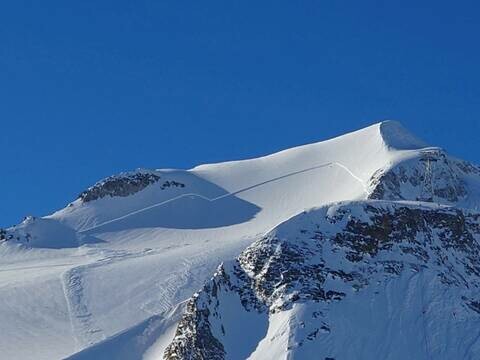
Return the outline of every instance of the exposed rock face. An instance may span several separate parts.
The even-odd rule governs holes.
[[[427,207],[380,201],[367,201],[329,206],[296,216],[250,246],[234,261],[221,266],[210,282],[189,301],[186,312],[178,327],[174,340],[165,351],[165,359],[219,359],[230,358],[222,344],[234,324],[228,324],[222,320],[221,305],[232,292],[240,301],[243,312],[273,315],[289,310],[296,304],[309,304],[311,310],[298,325],[303,329],[286,351],[295,351],[335,331],[326,315],[330,305],[358,295],[370,288],[383,286],[393,280],[419,273],[427,273],[445,289],[455,289],[458,305],[472,321],[480,321],[480,214],[451,208],[436,206]]]
[[[118,175],[109,177],[100,181],[80,194],[79,197],[83,202],[87,202],[103,198],[107,196],[114,197],[124,197],[135,194],[150,185],[160,181],[161,177],[155,173],[145,172],[136,172],[134,173],[125,173]],[[159,187],[163,190],[170,187],[184,187],[184,184],[174,181],[166,181]]]
[[[0,241],[8,239],[7,238],[7,231],[5,229],[1,228],[0,229]]]
[[[250,312],[265,312],[267,309],[264,303],[258,299],[254,289],[254,282],[244,271],[239,262],[235,262],[221,265],[210,281],[206,283],[202,291],[198,292],[188,301],[185,313],[177,328],[174,341],[168,347],[165,352],[165,359],[209,359],[220,360],[225,358],[225,351],[222,342],[214,336],[210,321],[214,318],[218,319],[221,315],[218,296],[220,292],[232,292],[237,295],[244,309]],[[225,329],[222,325],[220,330],[224,333]]]
[[[465,176],[480,176],[480,170],[472,164],[447,157],[445,153],[439,149],[424,150],[420,155],[408,161],[403,162],[392,168],[378,170],[373,176],[369,184],[372,191],[369,198],[374,199],[397,200],[412,200],[431,201],[450,204],[456,202],[465,197],[467,193],[463,178]]]
[[[205,359],[220,360],[225,358],[225,352],[222,343],[212,335],[209,322],[210,310],[204,305],[212,303],[210,291],[212,290],[206,284],[205,291],[196,295],[187,305],[186,311],[176,331],[175,340],[170,344],[165,353],[165,357],[169,359]],[[211,286],[216,286],[217,279],[211,281]],[[203,306],[200,305],[201,300]]]

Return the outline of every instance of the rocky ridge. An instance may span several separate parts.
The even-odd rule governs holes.
[[[125,173],[108,177],[98,182],[81,193],[78,197],[80,199],[84,202],[88,202],[100,199],[107,196],[112,197],[124,197],[132,195],[140,191],[153,184],[160,182],[161,178],[160,176],[153,172],[141,171]],[[166,180],[160,186],[161,190],[162,190],[172,187],[185,187],[185,184],[176,181]]]

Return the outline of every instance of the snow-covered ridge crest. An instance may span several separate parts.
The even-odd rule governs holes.
[[[360,147],[365,146],[369,148],[373,148],[378,145],[383,146],[393,151],[398,150],[414,150],[429,147],[427,143],[414,135],[399,122],[394,120],[385,120],[364,128],[345,134],[329,139],[314,143],[302,145],[257,158],[224,162],[220,163],[198,165],[191,170],[201,170],[213,167],[232,166],[241,163],[245,163],[259,161],[267,161],[284,157],[295,157],[303,153],[308,153],[312,150],[319,150],[324,146],[337,145],[350,146],[355,147],[350,149],[342,149],[346,152],[351,152],[353,156],[355,151],[361,151]]]
[[[72,205],[52,215],[52,217],[78,230],[86,229],[117,219],[124,221],[131,214],[136,214],[146,208],[145,216],[153,215],[154,211],[166,207],[162,205],[177,200],[181,207],[187,195],[193,195],[198,198],[213,199],[226,195],[240,193],[239,198],[269,212],[269,228],[306,208],[334,201],[365,198],[368,184],[372,176],[380,169],[384,169],[409,157],[425,144],[413,136],[399,124],[393,121],[385,121],[357,131],[325,141],[296,147],[258,158],[214,164],[201,165],[189,170],[146,170],[118,175],[101,181],[82,194],[83,201],[75,201]],[[324,189],[323,193],[315,190],[320,187]],[[278,204],[280,193],[282,204]],[[299,194],[298,188],[303,188]]]
[[[85,191],[72,204],[48,217],[78,231],[99,232],[141,227],[193,228],[218,227],[247,222],[258,217],[258,231],[264,231],[305,209],[336,201],[369,198],[376,199],[433,201],[465,207],[474,207],[480,197],[480,170],[473,165],[451,158],[442,149],[429,147],[396,121],[385,121],[330,140],[289,149],[260,158],[199,166],[189,170],[149,170],[141,169],[109,177],[100,181]],[[197,222],[178,220],[200,218],[218,212],[217,218],[225,218],[214,223],[209,221]],[[260,219],[256,214],[261,210]]]
[[[406,129],[399,122],[391,120],[387,120],[379,123],[378,128],[381,136],[386,146],[393,149],[400,150],[412,150],[425,148],[429,146],[428,144],[414,135]]]

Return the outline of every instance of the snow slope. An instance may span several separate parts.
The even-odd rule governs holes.
[[[167,205],[189,211],[192,207],[195,214],[201,213],[203,209],[209,210],[209,199],[215,201],[215,207],[220,200],[228,199],[233,203],[226,205],[239,219],[238,224],[255,217],[260,218],[259,227],[264,229],[266,224],[272,226],[306,208],[332,201],[364,197],[367,190],[367,183],[375,171],[390,164],[399,162],[414,155],[417,149],[427,146],[412,136],[396,122],[384,122],[356,132],[323,142],[298,147],[260,158],[216,164],[202,165],[188,171],[176,170],[158,170],[153,173],[161,177],[160,182],[128,197],[105,198],[85,204],[78,200],[68,207],[50,216],[77,229],[81,230],[119,218],[115,224],[128,222],[129,217],[121,218],[128,214],[146,208],[141,214],[142,219],[155,218],[161,227],[178,228],[175,224],[162,224],[166,216],[156,216],[156,211],[162,211]],[[160,183],[172,180],[181,183],[184,187],[171,187],[161,191]],[[152,219],[148,227],[154,227],[155,223]],[[219,226],[233,224],[220,222]],[[395,146],[400,146],[401,150],[396,150]],[[135,224],[127,224],[130,229]],[[251,205],[250,209],[244,201]],[[257,215],[258,208],[262,209]],[[178,216],[172,216],[177,220]]]
[[[85,191],[71,204],[49,216],[29,220],[5,231],[6,241],[0,242],[0,349],[6,358],[25,359],[60,359],[81,351],[75,359],[101,359],[118,350],[118,342],[143,342],[142,346],[132,346],[131,352],[123,352],[127,358],[157,357],[173,339],[173,309],[193,295],[211,276],[220,263],[236,258],[244,249],[279,224],[308,209],[340,201],[383,198],[395,201],[416,200],[430,191],[431,199],[438,203],[474,208],[479,205],[480,171],[477,167],[452,158],[437,148],[432,148],[412,135],[397,122],[388,121],[330,140],[297,147],[260,158],[199,166],[189,170],[140,170],[104,179]],[[433,170],[434,176],[425,176],[424,157],[433,150],[439,152]],[[153,333],[152,337],[142,335],[145,331]],[[411,171],[406,177],[402,166]],[[425,183],[434,184],[432,192]],[[283,327],[281,318],[276,324]]]

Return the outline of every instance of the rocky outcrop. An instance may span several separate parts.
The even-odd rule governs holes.
[[[165,359],[225,359],[226,355],[222,342],[224,328],[231,325],[223,323],[218,312],[226,292],[235,293],[243,307],[242,311],[273,314],[289,310],[296,304],[322,304],[327,307],[332,303],[340,302],[371,287],[400,278],[403,274],[429,271],[445,288],[457,288],[458,300],[473,317],[478,316],[480,312],[478,289],[480,285],[480,214],[434,205],[430,207],[410,205],[381,201],[367,201],[335,205],[301,214],[293,218],[250,246],[234,261],[221,266],[211,281],[189,301],[186,312],[179,324],[173,341],[165,352]],[[306,329],[298,339],[295,346],[299,347],[333,331],[322,311],[315,311],[301,322],[301,327]],[[213,331],[220,326],[222,332]]]
[[[132,195],[161,180],[160,176],[152,172],[137,172],[133,173],[125,173],[118,175],[109,177],[98,182],[94,185],[81,193],[79,197],[83,202],[87,202],[103,198],[107,196],[112,197],[124,197]],[[171,187],[185,187],[184,184],[176,181],[168,180],[160,184],[160,189],[164,190]]]
[[[6,240],[7,238],[7,231],[5,229],[1,228],[0,229],[0,241]]]
[[[266,310],[264,303],[257,298],[252,280],[244,271],[238,262],[222,264],[209,282],[207,282],[202,290],[194,295],[187,303],[186,310],[177,328],[174,340],[165,351],[165,359],[200,359],[205,360],[210,359],[217,360],[224,359],[225,352],[222,342],[213,335],[211,323],[212,318],[219,319],[220,315],[219,302],[218,296],[220,292],[232,292],[236,294],[245,310],[255,312],[262,312]],[[223,325],[220,330],[225,333]]]
[[[402,162],[392,168],[380,169],[372,176],[369,186],[372,189],[369,198],[374,199],[397,200],[417,200],[453,204],[464,198],[467,194],[464,177],[468,175],[480,176],[480,172],[477,167],[466,162],[460,161],[450,158],[440,149],[428,149],[422,151],[412,159]]]

